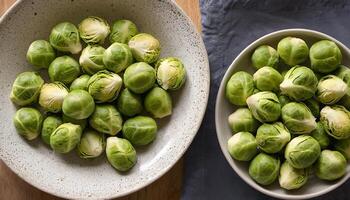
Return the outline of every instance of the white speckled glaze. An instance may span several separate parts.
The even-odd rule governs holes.
[[[278,180],[272,186],[262,186],[253,181],[248,174],[248,163],[244,162],[240,162],[233,159],[231,157],[227,150],[227,141],[232,135],[229,127],[227,121],[228,116],[238,108],[229,103],[225,96],[225,86],[231,75],[235,72],[242,70],[247,71],[252,74],[256,71],[252,66],[250,58],[254,50],[260,45],[267,44],[275,48],[277,47],[277,43],[283,38],[289,36],[299,37],[305,40],[309,47],[315,42],[322,39],[328,39],[333,41],[337,44],[341,51],[343,56],[343,60],[342,63],[348,67],[350,64],[350,50],[343,44],[330,36],[316,31],[305,29],[284,29],[286,30],[277,31],[264,36],[255,41],[247,47],[239,54],[228,68],[220,85],[216,101],[215,119],[217,135],[222,151],[228,162],[238,175],[250,186],[263,193],[270,196],[282,199],[306,199],[316,197],[331,191],[343,184],[350,176],[350,165],[347,166],[347,174],[339,180],[330,182],[322,181],[313,175],[309,179],[306,185],[300,189],[293,191],[288,191],[279,187]]]
[[[178,6],[170,0],[77,0],[46,0],[25,0],[17,2],[0,20],[0,61],[1,65],[0,74],[0,87],[1,91],[0,102],[0,155],[4,162],[17,174],[26,181],[36,187],[51,194],[67,198],[82,199],[102,199],[118,197],[131,193],[151,183],[168,171],[184,153],[193,139],[201,123],[207,103],[209,92],[209,66],[206,51],[201,38],[190,20]],[[17,134],[12,123],[12,117],[16,110],[15,106],[11,103],[8,97],[13,82],[17,74],[24,71],[32,70],[31,66],[26,62],[25,55],[29,44],[35,39],[47,39],[52,27],[59,22],[68,21],[78,24],[81,20],[90,15],[99,16],[108,20],[110,24],[117,19],[126,18],[134,21],[142,32],[151,33],[160,40],[162,48],[161,57],[168,56],[175,56],[181,58],[185,65],[188,76],[187,82],[182,90],[172,94],[174,102],[173,115],[169,118],[158,121],[159,127],[157,138],[152,144],[147,147],[137,149],[138,161],[135,167],[127,173],[119,173],[111,167],[104,156],[93,160],[81,160],[74,151],[68,155],[60,155],[54,153],[38,139],[32,142],[26,141]]]

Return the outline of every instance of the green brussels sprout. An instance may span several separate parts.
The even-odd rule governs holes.
[[[80,74],[80,68],[79,64],[76,60],[71,57],[67,56],[60,56],[62,57],[57,57],[50,65],[48,71],[49,77],[52,82],[57,81],[61,82],[67,85],[68,85],[74,81]]]
[[[74,24],[67,22],[62,22],[53,27],[53,28],[50,34],[49,39],[50,44],[56,49],[63,52],[69,52],[73,54],[77,54],[81,51],[82,47],[81,43],[80,42],[79,32],[77,28]]]
[[[350,86],[350,69],[347,67],[343,65],[340,65],[338,69],[338,70],[335,71],[334,75],[335,75],[344,81],[348,86],[349,88]]]
[[[333,42],[328,40],[322,40],[313,44],[310,49],[310,54],[311,68],[315,71],[322,73],[328,73],[333,71],[337,69],[341,63],[342,57],[341,51],[340,50],[337,45]]]
[[[145,110],[150,113],[151,113],[153,117],[158,118],[162,118],[168,116],[172,114],[172,101],[170,95],[163,89],[159,87],[155,87],[147,93],[145,97],[144,104]]]
[[[301,188],[304,184],[305,185],[308,179],[309,174],[309,170],[307,169],[296,169],[291,166],[286,160],[281,166],[280,171],[279,179],[279,183],[281,187],[287,190],[292,190]]]
[[[345,107],[337,105],[333,106],[327,106],[322,109],[320,113],[321,117],[320,116],[320,120],[324,128],[328,135],[329,135],[336,139],[345,139],[350,137],[350,113]]]
[[[183,63],[177,58],[173,57],[170,57],[166,58],[160,59],[157,63],[155,67],[157,79],[157,82],[159,86],[166,90],[176,90],[182,87],[182,86],[185,82],[186,78],[186,72]]]
[[[54,130],[50,137],[50,145],[52,149],[56,152],[61,153],[67,153],[74,149],[79,142],[81,137],[82,131],[81,126],[70,123],[63,123]]]
[[[87,92],[88,88],[88,83],[90,79],[90,76],[86,74],[84,74],[82,75],[73,81],[70,86],[70,91],[78,89],[82,90],[86,90]]]
[[[51,116],[46,117],[44,121],[43,121],[41,133],[41,137],[44,142],[49,145],[50,145],[50,137],[51,135],[57,127],[61,125],[63,122],[61,118],[55,115],[51,115]]]
[[[55,59],[56,55],[56,54],[50,43],[44,40],[36,40],[31,43],[27,51],[26,58],[28,62],[38,69],[44,68],[48,68],[51,62]]]
[[[135,115],[140,114],[143,110],[143,103],[140,95],[132,93],[129,89],[125,88],[120,94],[117,100],[117,108],[122,114],[126,116],[131,117]]]
[[[310,98],[316,93],[318,80],[317,78],[312,70],[306,67],[302,66],[295,66],[289,70],[285,76],[283,81],[280,85],[280,89],[282,93],[293,99],[298,101],[302,101]]]
[[[348,87],[346,83],[336,76],[332,75],[327,75],[320,79],[319,83],[318,83],[316,95],[318,100],[322,103],[328,105],[334,104],[338,102],[346,93],[348,89]]]
[[[248,97],[252,95],[254,92],[254,83],[252,75],[248,74],[248,73],[243,71],[239,71],[239,72],[234,73],[226,84],[225,93],[226,93],[226,97],[229,101],[231,103],[235,105],[240,106],[247,105],[246,101]]]
[[[253,116],[251,112],[248,108],[238,108],[237,110],[230,115],[229,115],[228,119],[228,123],[232,131],[232,133],[243,132],[250,132],[254,133],[257,129],[259,123]]]
[[[87,119],[75,119],[67,116],[63,114],[62,117],[63,123],[70,123],[78,125],[80,125],[81,129],[84,130],[86,128],[87,124]]]
[[[129,40],[128,44],[131,50],[133,57],[139,62],[153,63],[158,60],[160,54],[161,46],[160,48],[160,43],[156,38],[149,34],[145,33],[139,33],[133,37]]]
[[[89,93],[87,91],[83,90],[73,90],[65,97],[63,101],[62,110],[64,114],[65,115],[71,118],[78,119],[76,120],[84,119],[88,118],[93,112],[95,108],[95,104],[93,99]]]
[[[111,43],[115,43],[115,42],[127,44],[131,38],[137,34],[138,34],[138,30],[136,26],[132,21],[124,19],[120,20],[118,20],[114,22],[112,28],[111,33],[109,37],[109,39]]]
[[[107,158],[109,162],[113,167],[119,171],[127,171],[129,170],[136,164],[137,160],[136,150],[134,148],[128,140],[116,137],[109,137],[107,139],[106,152]]]
[[[249,161],[258,153],[257,148],[257,143],[255,138],[251,133],[247,132],[239,132],[235,134],[228,140],[227,145],[228,147],[228,151],[232,158],[233,158],[240,161]]]
[[[259,127],[257,131],[256,138],[257,143],[260,149],[267,153],[276,153],[281,151],[287,143],[291,140],[291,136],[289,132],[285,126],[280,122],[276,122],[272,124],[264,124]]]
[[[52,83],[46,83],[42,86],[39,97],[39,105],[47,111],[54,112],[52,113],[57,113],[61,111],[64,98],[68,95],[68,90],[64,84],[60,82],[54,82]]]
[[[92,76],[91,77],[88,82],[88,91],[97,103],[108,102],[114,101],[117,98],[122,87],[122,79],[119,75],[112,72],[106,71],[108,70],[104,70],[98,72]]]
[[[249,174],[253,179],[253,180],[262,185],[269,185],[273,183],[277,178],[279,174],[280,165],[280,161],[279,159],[267,154],[263,153],[259,153],[251,162],[249,166]]]
[[[128,45],[120,43],[114,43],[106,49],[103,55],[103,62],[106,68],[111,71],[118,73],[124,70],[133,63],[133,59],[131,51]]]
[[[328,136],[328,135],[324,129],[322,124],[321,122],[317,122],[317,126],[316,129],[311,132],[310,136],[311,136],[318,141],[319,145],[320,145],[321,149],[325,149],[330,144],[330,140]]]
[[[303,102],[310,110],[312,113],[314,117],[318,118],[320,113],[320,107],[319,102],[312,98],[311,99],[307,99],[307,100]]]
[[[93,130],[86,130],[82,135],[79,143],[77,146],[78,153],[80,157],[85,159],[94,158],[100,156],[103,152],[105,148],[106,144],[105,138],[104,135],[97,132]]]
[[[344,157],[348,160],[350,160],[350,138],[346,139],[340,140],[336,140],[336,141],[334,145],[335,150],[336,150],[343,154]]]
[[[265,66],[267,67],[263,67],[256,71],[253,76],[254,83],[257,89],[258,89],[261,91],[271,91],[278,92],[279,90],[279,86],[282,82],[283,81],[283,77],[281,75],[278,71],[271,67]]]
[[[85,43],[92,44],[103,44],[110,32],[110,28],[106,20],[103,19],[95,16],[91,16],[87,18],[86,18],[82,21],[80,23],[78,27],[79,29],[79,33],[81,38]]]
[[[79,63],[82,68],[82,70],[86,73],[90,75],[92,75],[98,72],[99,71],[106,69],[103,62],[103,57],[105,50],[102,46],[96,45],[89,45],[85,48],[84,48],[79,59]]]
[[[37,72],[23,72],[17,76],[12,86],[12,89],[10,95],[10,100],[14,103],[20,106],[25,106],[37,102],[40,91],[44,83],[44,81]]]
[[[135,63],[131,65],[125,70],[124,75],[124,83],[126,87],[130,90],[135,93],[140,94],[144,93],[153,87],[155,83],[156,79],[156,73],[153,67],[144,62],[138,62],[140,63]]]
[[[285,158],[293,168],[300,169],[310,167],[317,159],[321,153],[321,149],[319,143],[313,137],[306,135],[301,135],[292,139],[287,145],[285,151]]]
[[[279,56],[277,52],[273,47],[267,45],[263,45],[256,48],[251,57],[251,61],[253,65],[256,69],[259,69],[266,66],[277,68],[279,63]]]
[[[271,122],[275,121],[280,117],[281,111],[281,106],[279,102],[278,98],[274,93],[266,91],[262,92],[260,92],[253,95],[247,98],[246,102],[254,117],[261,122]]]
[[[16,129],[17,132],[26,139],[28,140],[32,140],[38,137],[41,131],[43,118],[41,114],[37,109],[28,107],[23,107],[25,108],[20,108],[16,113],[13,119],[14,125]]]
[[[113,105],[103,104],[101,105],[96,105],[95,111],[93,113],[89,119],[89,123],[91,127],[100,132],[105,134],[112,135],[116,135],[121,129],[122,131],[122,125],[123,121],[122,117],[118,111]]]
[[[321,179],[324,180],[329,180],[329,181],[338,179],[345,175],[346,173],[347,162],[345,158],[340,152],[336,151],[327,150],[323,150],[320,155],[317,161],[315,166],[316,176]]]
[[[126,120],[122,128],[123,136],[126,139],[136,146],[141,146],[146,145],[152,142],[156,137],[157,129],[157,125],[155,121],[155,120],[150,117],[144,116],[136,116],[136,117]]]
[[[316,123],[316,119],[312,114],[309,108],[304,104],[303,103],[291,102],[282,107],[282,109],[281,113],[283,122],[290,132],[296,134],[302,134],[309,133],[315,129],[317,125]]]
[[[287,37],[278,42],[277,51],[280,57],[284,62],[285,63],[290,66],[294,66],[303,63],[308,58],[309,54],[309,49],[305,41],[299,38],[293,37]]]
[[[278,98],[281,105],[281,107],[282,107],[288,103],[292,102],[291,101],[288,96],[284,95],[280,95]]]

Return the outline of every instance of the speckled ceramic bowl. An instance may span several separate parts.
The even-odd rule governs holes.
[[[111,0],[51,0],[47,1],[39,0],[19,0],[0,20],[0,61],[1,65],[0,74],[0,88],[1,92],[0,101],[0,155],[4,162],[17,174],[27,182],[42,190],[55,195],[67,198],[84,199],[104,199],[122,196],[135,191],[151,183],[168,171],[184,153],[193,139],[201,123],[205,110],[209,93],[209,68],[206,51],[201,38],[190,20],[178,6],[170,0],[127,0],[123,1]],[[137,165],[127,173],[119,173],[111,167],[104,156],[94,160],[81,160],[74,151],[68,155],[60,155],[54,153],[38,139],[32,142],[28,142],[20,137],[15,131],[12,121],[16,108],[8,98],[12,84],[18,73],[33,70],[31,66],[26,62],[25,55],[29,44],[35,39],[47,39],[52,27],[59,22],[68,21],[78,24],[81,20],[90,15],[100,16],[112,23],[113,20],[124,18],[134,21],[142,32],[151,33],[160,40],[162,47],[162,56],[175,56],[182,59],[187,70],[188,78],[184,88],[173,94],[174,108],[172,116],[158,122],[159,128],[157,138],[152,144],[145,148],[137,149],[138,157]]]
[[[350,63],[350,50],[340,42],[333,38],[325,34],[315,31],[304,29],[287,29],[268,34],[260,38],[251,44],[242,51],[228,68],[220,85],[216,101],[215,120],[218,139],[223,153],[231,166],[240,177],[248,184],[257,190],[267,195],[282,199],[305,199],[319,196],[333,190],[345,182],[350,176],[350,165],[347,166],[347,174],[339,180],[330,182],[322,181],[312,175],[309,179],[307,184],[300,189],[292,191],[287,191],[279,187],[278,181],[273,185],[265,187],[258,184],[251,179],[248,173],[248,163],[233,160],[227,150],[227,141],[232,135],[227,120],[228,116],[238,108],[232,105],[225,97],[225,85],[234,72],[242,70],[247,71],[252,74],[256,71],[252,66],[250,58],[254,50],[260,45],[267,44],[275,48],[277,47],[277,43],[283,38],[289,36],[299,37],[305,40],[310,47],[315,42],[322,39],[328,39],[334,41],[339,47],[342,52],[343,58],[342,63],[349,67]]]

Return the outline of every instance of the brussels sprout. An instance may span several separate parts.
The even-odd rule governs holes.
[[[133,59],[131,51],[128,45],[120,43],[114,43],[109,47],[107,48],[103,55],[103,62],[106,68],[111,71],[118,73],[124,70],[133,63]]]
[[[88,81],[90,80],[90,76],[86,74],[84,74],[82,75],[76,79],[71,83],[70,88],[71,92],[73,90],[79,89],[82,90],[86,90],[87,92],[88,88]]]
[[[272,156],[264,153],[260,153],[252,160],[249,166],[249,175],[258,183],[262,185],[269,185],[273,183],[277,178],[279,173],[280,165],[280,161],[279,159]]]
[[[20,74],[19,74],[15,80],[12,86],[12,88],[10,96],[11,101],[16,104],[22,106],[30,105],[31,104],[37,102],[38,98],[41,88],[44,83],[44,81],[37,72],[24,72]]]
[[[252,134],[248,132],[239,132],[235,134],[228,140],[227,146],[228,144],[228,150],[231,156],[235,159],[241,161],[250,161],[257,153],[257,144],[256,140]]]
[[[44,40],[36,40],[31,43],[29,47],[26,55],[27,61],[38,69],[44,68],[48,68],[51,62],[55,59],[56,55],[54,50],[50,44],[50,43]]]
[[[84,119],[88,118],[93,112],[95,108],[95,104],[93,99],[89,93],[84,90],[73,90],[65,97],[63,101],[62,110],[64,114],[65,115],[71,118],[78,119],[76,120]]]
[[[48,111],[55,113],[59,112],[62,110],[62,106],[64,98],[68,95],[68,90],[65,86],[65,85],[59,82],[54,82],[52,83],[47,83],[42,86],[39,97],[39,103],[41,107]]]
[[[322,77],[318,84],[317,89],[316,95],[318,100],[322,103],[328,105],[334,104],[340,100],[346,93],[348,89],[348,87],[346,83],[336,76],[332,75],[329,75]]]
[[[316,119],[312,114],[309,108],[302,103],[292,102],[283,106],[281,113],[283,122],[290,132],[296,134],[302,134],[309,133],[315,129],[317,125],[316,123]]]
[[[111,43],[115,43],[115,42],[127,44],[131,38],[137,34],[138,34],[138,30],[136,26],[132,21],[123,19],[122,20],[118,20],[113,23],[111,34],[110,33],[109,39]]]
[[[79,34],[78,30],[74,24],[67,22],[62,22],[53,27],[53,28],[50,34],[49,39],[50,44],[56,49],[63,52],[69,52],[73,54],[76,54],[80,52],[82,48],[82,46],[80,42]]]
[[[53,133],[55,129],[63,123],[61,118],[57,116],[53,115],[46,117],[44,121],[43,121],[41,133],[41,137],[44,142],[49,145],[50,145],[50,137],[52,133]]]
[[[79,142],[81,137],[82,131],[81,126],[70,123],[63,123],[54,130],[50,137],[50,145],[52,149],[56,152],[61,153],[67,153],[74,149]]]
[[[306,135],[301,135],[292,139],[287,145],[285,151],[285,158],[293,168],[300,169],[310,167],[317,159],[321,153],[321,149],[319,143],[313,137]]]
[[[310,110],[312,113],[314,117],[318,118],[320,113],[320,107],[319,102],[312,98],[311,99],[307,99],[307,100],[303,102]]]
[[[131,118],[125,121],[122,130],[124,138],[131,142],[133,145],[138,146],[146,145],[150,143],[156,138],[157,126],[155,120],[150,117],[144,116],[136,116],[138,117]]]
[[[291,140],[291,136],[289,132],[285,126],[280,122],[276,122],[272,124],[264,124],[259,127],[257,131],[256,138],[257,143],[260,149],[267,153],[275,153],[280,152],[287,143]]]
[[[120,114],[116,108],[112,105],[103,104],[101,105],[96,105],[95,111],[93,113],[89,119],[89,123],[91,127],[100,132],[105,134],[112,135],[116,135],[122,128],[122,124],[123,120]]]
[[[99,156],[103,153],[106,144],[104,135],[97,132],[93,130],[86,130],[82,135],[79,143],[77,146],[78,153],[81,158],[89,159],[90,158],[94,158]]]
[[[80,125],[81,129],[84,130],[86,128],[87,124],[87,119],[75,119],[67,116],[63,114],[62,117],[63,123],[70,123],[78,125]]]
[[[344,81],[348,86],[349,88],[350,86],[350,69],[347,67],[343,65],[340,65],[338,69],[339,70],[336,70],[335,74],[333,75],[335,75]]]
[[[154,68],[144,62],[138,62],[140,63],[135,63],[131,65],[125,70],[124,75],[124,83],[126,87],[130,90],[135,93],[140,94],[144,93],[153,87],[155,83],[156,78],[156,74]]]
[[[336,140],[335,145],[334,143],[335,150],[336,150],[343,154],[344,157],[348,160],[350,160],[350,138],[346,139],[340,140]]]
[[[337,103],[344,106],[345,108],[349,110],[350,108],[350,90],[349,88],[347,92]]]
[[[309,49],[305,41],[299,38],[293,37],[286,37],[279,42],[277,47],[277,51],[280,57],[284,62],[285,63],[290,66],[294,66],[303,63],[308,57],[309,53]]]
[[[322,109],[320,113],[321,117],[320,116],[320,120],[325,130],[328,134],[329,135],[336,139],[345,139],[350,137],[350,112],[345,108],[342,106],[337,105],[333,106],[327,106]]]
[[[122,86],[122,79],[119,75],[112,72],[106,71],[108,70],[104,70],[98,72],[91,77],[88,82],[88,91],[95,100],[97,103],[108,102],[114,101],[118,96]]]
[[[286,160],[281,166],[280,170],[279,181],[280,186],[285,189],[290,190],[297,189],[305,185],[308,179],[308,173],[309,175],[308,169],[296,169],[291,166]]]
[[[271,91],[278,92],[279,90],[279,86],[283,80],[283,78],[279,72],[273,68],[271,67],[262,67],[254,73],[253,78],[256,88],[262,91]]]
[[[253,65],[256,69],[259,69],[263,67],[267,66],[275,68],[279,67],[278,66],[279,60],[279,56],[276,50],[270,46],[266,45],[262,45],[257,48],[252,55],[251,60],[251,61]]]
[[[102,46],[96,45],[89,45],[85,48],[84,48],[79,59],[79,63],[82,68],[83,71],[90,75],[92,75],[98,72],[99,71],[106,69],[103,62],[103,57],[105,50]]]
[[[145,110],[153,115],[153,117],[158,118],[162,118],[168,116],[172,114],[172,101],[170,95],[163,89],[159,87],[154,87],[152,90],[147,93],[145,97],[144,104]]]
[[[159,86],[166,90],[176,90],[182,87],[182,86],[185,82],[186,78],[186,72],[183,63],[177,58],[173,57],[170,57],[166,58],[160,59],[157,63],[155,67],[157,79],[157,82]]]
[[[317,161],[315,166],[316,176],[321,179],[324,180],[335,180],[345,175],[346,172],[347,162],[345,158],[340,152],[336,151],[327,150],[323,150],[320,155],[320,156]]]
[[[253,133],[257,130],[258,124],[259,123],[253,116],[251,112],[248,108],[238,108],[236,111],[231,114],[228,118],[228,123],[232,131],[232,133],[243,132],[253,132]]]
[[[242,106],[247,104],[246,102],[247,98],[253,94],[254,92],[254,84],[253,77],[249,74],[248,73],[243,71],[239,71],[232,75],[229,80],[226,84],[226,90],[225,88],[226,97],[229,101],[231,103],[238,106]]]
[[[278,98],[281,105],[281,107],[282,107],[288,103],[292,102],[291,101],[288,96],[284,95],[280,95]]]
[[[280,89],[282,93],[297,101],[302,101],[311,98],[315,93],[317,89],[317,86],[318,80],[313,71],[310,69],[306,67],[302,66],[295,66],[289,70],[285,76],[283,81],[280,85]]]
[[[87,18],[86,18],[82,21],[80,23],[78,27],[79,29],[79,33],[82,40],[86,43],[90,44],[94,44],[98,43],[99,44],[103,44],[106,38],[109,34],[110,32],[110,28],[106,20],[103,19],[95,16],[91,16]]]
[[[109,162],[113,167],[119,171],[127,171],[131,169],[136,163],[137,162],[137,158],[136,151],[128,140],[116,137],[109,137],[107,139],[106,152],[107,158]]]
[[[320,41],[315,43],[311,46],[310,50],[310,54],[311,68],[315,71],[323,73],[327,73],[331,72],[335,70],[339,67],[340,64],[342,59],[342,55],[340,50],[337,45],[333,42],[328,40],[322,40]]]
[[[131,50],[133,57],[139,62],[153,63],[158,60],[160,54],[161,46],[160,48],[160,43],[156,38],[149,34],[145,33],[139,33],[133,37],[129,40],[128,44]]]
[[[120,112],[124,115],[130,117],[131,117],[142,112],[143,108],[143,103],[140,95],[132,93],[129,89],[125,88],[120,94],[117,100],[117,107]]]
[[[271,122],[275,121],[280,117],[281,111],[281,106],[279,102],[278,98],[275,94],[271,92],[266,91],[264,92],[260,92],[253,95],[247,98],[246,102],[254,117],[261,122]]]
[[[323,127],[322,123],[321,122],[317,122],[317,126],[315,130],[311,132],[310,136],[311,136],[318,141],[319,145],[320,145],[321,149],[324,149],[329,145],[330,141],[330,140],[326,132]]]
[[[43,118],[41,114],[37,109],[28,107],[23,107],[25,108],[20,108],[16,113],[13,119],[14,124],[17,132],[22,136],[28,140],[32,140],[38,137],[40,133],[42,125]]]
[[[57,57],[50,65],[48,71],[49,77],[52,82],[57,81],[61,82],[67,85],[68,85],[74,81],[80,74],[80,67],[78,62],[71,57],[67,56],[60,56],[62,57]]]

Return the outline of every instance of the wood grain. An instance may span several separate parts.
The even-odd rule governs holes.
[[[176,200],[180,199],[181,193],[183,170],[183,159],[181,158],[174,166],[172,169],[159,179],[150,185],[136,192],[124,197],[116,199],[119,200]],[[21,199],[32,200],[56,200],[61,199],[41,191],[33,187],[21,179],[15,174],[0,160],[0,199],[23,200]],[[198,30],[201,30],[200,21],[200,14],[198,0],[176,0],[176,1],[188,15],[192,20]],[[0,0],[0,16],[16,1],[14,0]]]

